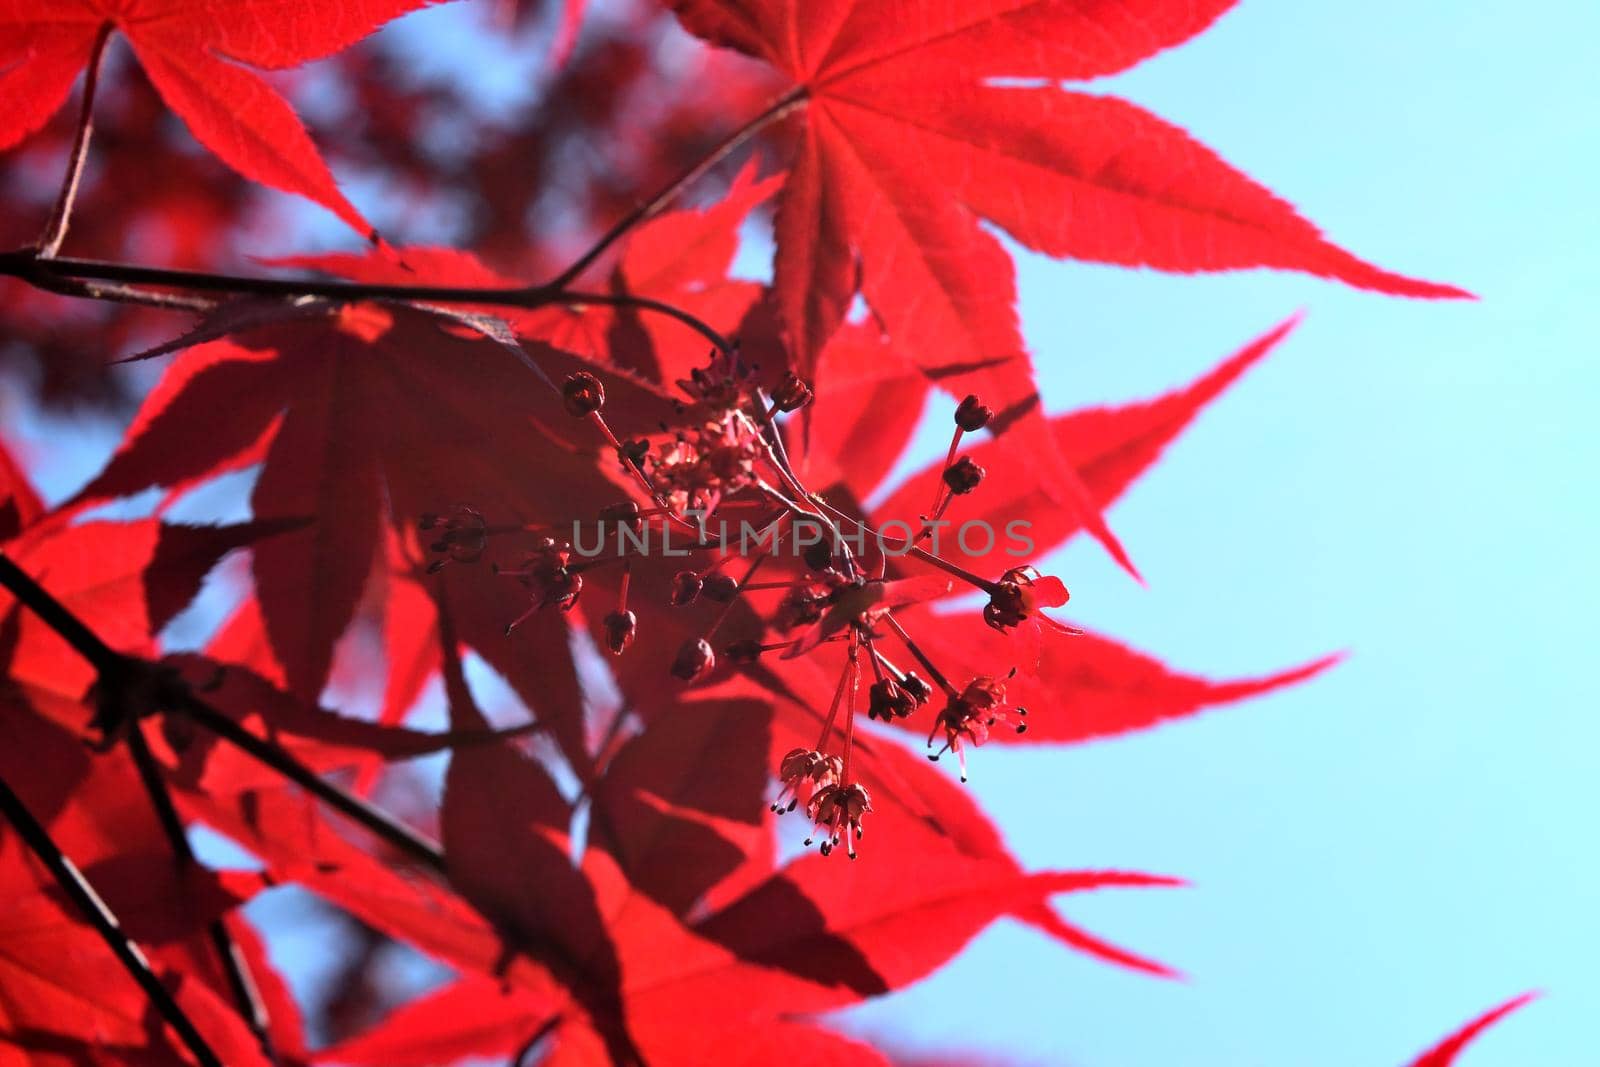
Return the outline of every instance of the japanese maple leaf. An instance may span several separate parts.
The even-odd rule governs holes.
[[[791,451],[798,457],[799,472],[811,487],[833,498],[846,489],[858,504],[887,476],[921,422],[929,385],[914,363],[894,342],[867,324],[847,323],[834,335],[822,354],[817,377],[815,402],[801,411],[801,417],[788,423]]]
[[[292,691],[314,700],[327,677],[334,643],[347,627],[383,547],[385,521],[409,527],[423,514],[469,501],[495,521],[562,523],[593,514],[620,495],[594,462],[604,442],[564,413],[558,393],[505,347],[419,309],[365,305],[341,308],[331,320],[291,320],[183,352],[145,402],[122,447],[81,497],[88,500],[120,495],[154,485],[179,486],[249,462],[265,462],[251,504],[259,517],[316,516],[309,528],[273,540],[254,556],[255,576],[267,633]],[[608,407],[623,424],[652,425],[677,418],[666,395],[616,371],[607,376]],[[547,346],[528,344],[533,361],[555,380],[586,363]],[[543,477],[528,478],[525,464],[538,455]]]
[[[104,26],[122,33],[162,98],[183,120],[199,142],[248,179],[308,198],[328,208],[353,228],[375,240],[373,228],[345,198],[292,108],[272,86],[251,69],[282,70],[341,51],[387,22],[431,0],[352,0],[331,5],[303,0],[0,0],[0,97],[8,102],[0,121],[0,149],[6,149],[43,125],[67,98],[79,72],[89,62]]]
[[[704,208],[670,212],[654,217],[631,234],[606,286],[615,294],[663,300],[685,310],[726,335],[737,338],[746,357],[761,362],[759,331],[749,321],[765,292],[761,284],[727,277],[739,245],[741,225],[754,209],[772,197],[780,183],[776,176],[756,181],[753,163],[737,174],[723,199]],[[604,327],[612,357],[668,386],[689,376],[691,370],[705,364],[706,340],[666,317],[629,308],[586,308],[587,318]],[[781,359],[772,361],[776,373]]]
[[[1015,665],[1024,670],[1007,688],[1014,702],[1031,710],[1027,734],[998,731],[991,737],[1003,743],[1076,742],[1149,728],[1212,707],[1254,697],[1311,678],[1339,661],[1335,655],[1258,678],[1216,681],[1175,671],[1145,654],[1093,633],[1072,637],[1051,634],[1034,649],[984,624],[978,611],[947,611],[921,606],[898,614],[928,654],[960,684],[979,674],[1001,675]],[[1099,508],[1109,507],[1214,400],[1277,347],[1299,320],[1295,316],[1252,341],[1190,384],[1149,400],[1066,413],[1049,419],[1048,429]],[[954,523],[982,519],[998,532],[1014,520],[1026,520],[1034,557],[1050,552],[1083,528],[1074,515],[1062,513],[1031,479],[1006,466],[1000,442],[987,441],[963,451],[994,472],[949,515]],[[851,448],[884,419],[876,409],[859,404],[859,385],[818,396],[811,447],[826,457]],[[826,707],[836,677],[808,662],[767,657],[750,673],[774,691],[813,707]],[[929,487],[937,484],[942,464],[917,471],[872,514],[872,524],[880,529],[890,519],[911,520],[927,508]],[[1004,536],[965,553],[947,544],[944,550],[963,567],[991,580],[1024,560],[1007,553]],[[870,449],[860,470],[850,463],[838,472],[845,496],[869,496],[897,452]],[[900,388],[893,364],[879,364],[887,389]],[[847,326],[828,347],[827,360],[851,331]],[[921,719],[897,721],[902,728],[916,730]],[[958,582],[953,593],[971,592]]]
[[[739,870],[753,857],[771,867],[772,850],[766,799],[771,706],[765,701],[746,697],[679,701],[673,713],[661,716],[621,747],[593,790],[590,845],[607,849],[637,888],[677,914],[686,915],[718,882]]]
[[[169,524],[152,518],[124,523],[98,521],[62,528],[54,522],[40,523],[5,545],[7,553],[115,650],[141,656],[154,651],[154,636],[196,596],[207,573],[227,553],[278,534],[301,523],[255,522],[216,527]],[[94,670],[56,631],[31,612],[18,606],[9,592],[0,590],[0,668],[30,703],[53,718],[81,729],[87,726],[88,714],[79,714],[76,704],[94,679]]]
[[[178,867],[156,811],[144,802],[140,779],[125,749],[93,754],[75,731],[44,716],[5,687],[0,687],[0,774],[110,906],[129,935],[151,950],[153,964],[176,979],[179,1001],[220,1049],[228,1044],[227,1062],[262,1063],[217,976],[196,973],[190,962],[211,950],[201,937],[206,925],[263,887],[258,875]],[[54,1051],[66,1062],[173,1062],[174,1057],[144,996],[100,938],[31,861],[8,824],[0,823],[0,879],[9,899],[0,928],[0,1048],[11,1045],[30,1051],[28,1062],[47,1062]],[[78,720],[86,721],[92,709],[79,704]]]
[[[972,790],[930,765],[927,760],[890,741],[874,739],[864,748],[871,758],[862,762],[864,775],[874,789],[894,798],[894,806],[874,815],[884,815],[890,825],[884,828],[896,838],[896,849],[947,851],[998,865],[1008,865],[1020,876],[1024,869],[1010,851],[999,828],[978,805]],[[1086,953],[1106,962],[1159,977],[1176,978],[1180,974],[1166,965],[1116,945],[1062,917],[1042,892],[1015,902],[1012,914],[1072,949]],[[780,743],[790,747],[810,742],[802,734],[775,737],[774,758],[779,755]],[[1154,879],[1148,884],[1181,886],[1181,881]]]
[[[689,314],[726,336],[737,339],[746,358],[762,358],[765,288],[757,282],[728,278],[739,245],[741,227],[751,212],[770,198],[780,183],[776,176],[757,180],[753,161],[736,174],[724,196],[708,206],[661,213],[631,231],[616,262],[592,285],[610,296],[661,301]],[[706,362],[708,339],[669,316],[636,308],[599,305],[560,305],[526,310],[486,305],[483,310],[507,321],[517,333],[598,362],[617,364],[669,388]],[[487,288],[510,287],[526,283],[489,268],[468,253],[439,248],[407,248],[404,265],[388,259],[348,255],[283,258],[273,265],[325,270],[347,278],[376,283],[415,284],[418,278]],[[776,381],[783,359],[772,359],[772,378]]]
[[[186,1062],[175,1036],[170,1035],[150,1011],[147,998],[91,926],[45,892],[12,892],[0,923],[0,1061],[33,1064],[152,1064]],[[254,1066],[267,1064],[254,1040],[222,995],[188,975],[171,978],[178,1003],[227,1063]],[[20,1052],[21,1060],[12,1059],[8,1052]]]
[[[1264,266],[1300,269],[1370,288],[1416,296],[1460,296],[1460,290],[1385,273],[1329,243],[1294,210],[1176,128],[1126,101],[1046,86],[1000,87],[995,79],[1084,79],[1114,73],[1204,30],[1232,1],[993,0],[956,6],[835,0],[803,5],[774,0],[678,0],[672,5],[691,32],[765,60],[796,84],[789,100],[804,104],[804,119],[777,215],[774,275],[777,305],[803,376],[811,377],[825,342],[843,320],[858,289],[885,330],[954,396],[977,392],[999,415],[991,429],[1012,429],[1012,459],[1060,505],[1076,513],[1126,570],[1134,569],[1036,418],[1038,395],[1016,321],[1013,264],[1000,243],[979,225],[987,220],[1030,248],[1059,256],[1188,271]]]
[[[859,269],[861,293],[890,330],[928,366],[1024,354],[1015,321],[1012,266],[1001,245],[978,226],[987,219],[1030,248],[1060,256],[1186,271],[1268,266],[1303,270],[1373,289],[1415,296],[1461,296],[1461,291],[1384,272],[1331,244],[1288,206],[1178,129],[1126,101],[1044,86],[1000,87],[996,79],[1083,80],[1116,73],[1207,28],[1233,0],[987,0],[959,5],[851,0],[674,0],[671,5],[690,32],[766,61],[794,82],[806,114],[778,218],[775,269],[779,303],[804,365],[808,367],[846,312]]]
[[[1069,412],[1049,418],[1049,431],[1062,457],[1078,474],[1096,509],[1109,508],[1141,475],[1159,460],[1166,448],[1213,402],[1287,338],[1301,319],[1297,314],[1247,343],[1206,374],[1184,386],[1148,400]],[[962,499],[948,516],[956,525],[971,520],[985,520],[998,534],[990,546],[976,540],[970,549],[958,543],[943,550],[958,554],[960,564],[986,578],[995,578],[1007,569],[1029,561],[1007,551],[1014,548],[1003,533],[1014,519],[1023,521],[1032,547],[1026,553],[1031,559],[1044,556],[1083,528],[1078,517],[1054,507],[1047,493],[1013,465],[997,442],[989,441],[962,450],[989,473],[978,490]],[[927,466],[911,476],[871,515],[878,529],[891,519],[913,522],[927,508],[929,487],[937,483],[943,466]],[[838,436],[858,433],[852,424],[832,428],[831,436],[816,442],[824,451],[837,446]],[[865,411],[860,418],[871,420],[877,416]],[[948,531],[940,545],[950,545]]]

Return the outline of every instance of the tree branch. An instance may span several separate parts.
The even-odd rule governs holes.
[[[542,286],[480,287],[393,285],[335,280],[261,278],[64,257],[46,258],[30,248],[0,253],[0,274],[15,277],[38,288],[84,298],[153,304],[180,310],[206,310],[211,304],[191,298],[133,287],[150,286],[199,292],[288,298],[314,295],[337,301],[385,300],[446,305],[482,305],[532,309],[554,305],[634,307],[672,317],[698,332],[724,353],[732,353],[732,343],[704,321],[679,307],[649,298],[622,294],[589,294]],[[76,285],[84,280],[117,283],[113,288]]]
[[[203,1067],[222,1067],[222,1062],[151,968],[142,950],[127,937],[116,918],[70,859],[63,854],[48,833],[4,780],[0,778],[0,810],[32,852],[50,872],[64,893],[75,903],[147,996],[164,1021],[175,1030],[183,1044]]]

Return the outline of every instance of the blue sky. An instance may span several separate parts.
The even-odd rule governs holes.
[[[1192,279],[1021,257],[1022,316],[1051,410],[1148,395],[1188,379],[1299,307],[1308,319],[1277,352],[1213,407],[1109,516],[1150,583],[1137,588],[1093,544],[1079,542],[1049,561],[1074,589],[1075,618],[1188,669],[1222,675],[1260,672],[1347,647],[1350,661],[1310,686],[1150,733],[1061,751],[983,751],[971,785],[1031,866],[1130,866],[1187,876],[1193,889],[1070,898],[1067,914],[1190,973],[1186,984],[1151,982],[1075,957],[1018,926],[997,926],[933,980],[851,1016],[867,1032],[897,1032],[916,1047],[1012,1048],[1038,1062],[1114,1065],[1397,1064],[1488,1005],[1529,987],[1549,992],[1462,1058],[1467,1066],[1593,1063],[1596,998],[1593,821],[1600,796],[1600,695],[1590,664],[1600,531],[1593,287],[1600,278],[1600,224],[1593,194],[1600,86],[1592,51],[1600,7],[1577,3],[1272,4],[1246,1],[1202,38],[1097,88],[1122,93],[1181,124],[1300,207],[1337,241],[1389,268],[1473,289],[1480,303],[1422,303],[1376,297],[1309,279],[1255,272]]]
[[[1140,589],[1087,542],[1048,561],[1074,590],[1075,619],[1192,671],[1228,677],[1269,671],[1343,648],[1352,658],[1313,685],[1146,734],[1076,748],[981,751],[971,786],[1032,867],[1128,867],[1186,876],[1194,887],[1064,899],[1074,919],[1189,973],[1187,983],[1163,983],[1095,964],[1015,925],[999,924],[934,979],[843,1017],[847,1026],[915,1048],[1009,1051],[1018,1062],[1127,1066],[1396,1065],[1479,1010],[1530,987],[1549,995],[1486,1037],[1465,1066],[1590,1063],[1597,995],[1593,825],[1600,777],[1600,695],[1590,667],[1593,604],[1599,603],[1595,324],[1600,235],[1595,199],[1600,89],[1593,53],[1600,8],[1591,2],[1274,4],[1247,0],[1199,40],[1096,88],[1124,94],[1180,124],[1300,207],[1338,242],[1388,268],[1473,289],[1480,303],[1419,303],[1360,293],[1312,279],[1256,272],[1193,278],[1053,262],[1019,252],[1022,316],[1051,410],[1147,396],[1186,381],[1299,308],[1308,318],[1282,347],[1212,408],[1109,515],[1150,584]],[[39,453],[56,496],[89,475],[116,439],[105,427],[77,425],[83,448]],[[393,33],[438,39],[457,17],[449,8],[405,20]],[[948,440],[942,411],[903,468],[930,460]],[[58,431],[4,405],[8,425],[40,445]]]

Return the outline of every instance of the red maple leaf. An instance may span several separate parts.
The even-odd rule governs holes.
[[[151,486],[181,486],[249,462],[265,461],[251,502],[258,517],[317,516],[307,529],[275,540],[255,555],[255,568],[267,632],[292,689],[313,700],[327,678],[334,643],[349,624],[383,544],[385,519],[407,527],[425,513],[468,499],[500,521],[558,522],[593,513],[614,499],[591,456],[575,454],[559,396],[501,346],[415,309],[356,306],[339,310],[332,321],[296,320],[245,332],[240,341],[215,341],[185,352],[145,403],[124,446],[79,498],[119,496]],[[646,424],[675,417],[666,398],[614,374],[612,392],[618,404]],[[533,360],[558,377],[579,360],[532,342]],[[526,456],[544,453],[566,475],[544,479],[525,478],[519,466]],[[306,581],[319,591],[314,599],[298,594]]]
[[[1010,0],[943,6],[834,0],[802,7],[773,0],[678,0],[671,5],[691,32],[765,60],[793,81],[806,110],[793,167],[779,208],[775,276],[779,302],[803,367],[809,367],[843,317],[857,284],[889,331],[930,370],[967,360],[1022,357],[1009,256],[977,224],[986,218],[1026,245],[1051,254],[1184,271],[1273,266],[1311,271],[1369,288],[1415,296],[1461,296],[1459,290],[1386,273],[1332,246],[1294,211],[1179,130],[1125,101],[1045,86],[1001,87],[996,79],[1082,80],[1113,74],[1202,31],[1233,2]],[[1007,403],[1013,398],[964,376],[960,385]]]
[[[42,126],[66,100],[78,74],[97,52],[102,31],[112,28],[124,36],[161,96],[204,146],[248,179],[306,197],[328,208],[356,230],[376,240],[372,227],[344,197],[300,121],[283,97],[253,70],[284,70],[347,48],[388,21],[424,5],[429,0],[363,0],[329,6],[309,0],[243,0],[223,4],[212,0],[166,0],[136,4],[125,0],[5,0],[0,5],[0,95],[9,102],[0,122],[0,149],[6,149]]]
[[[1086,531],[1133,570],[1102,515],[1217,398],[1289,334],[1293,319],[1249,343],[1193,382],[1146,401],[1047,414],[1018,328],[1013,264],[993,230],[1049,255],[1185,272],[1272,266],[1410,296],[1463,296],[1362,262],[1187,134],[1126,101],[1059,86],[1118,72],[1209,27],[1230,0],[817,0],[676,0],[673,15],[613,4],[574,51],[584,3],[563,0],[553,45],[555,81],[527,126],[466,114],[452,85],[398,84],[393,58],[373,51],[330,66],[363,118],[351,153],[390,166],[409,203],[463,205],[465,250],[295,257],[273,264],[336,282],[158,271],[19,252],[0,257],[34,319],[33,289],[203,310],[190,332],[137,358],[176,353],[98,477],[53,511],[0,447],[0,776],[44,829],[49,847],[0,823],[0,879],[16,912],[0,922],[0,1059],[48,1063],[170,1063],[185,1055],[137,987],[38,862],[56,848],[78,864],[224,1063],[263,1063],[262,1028],[281,1063],[435,1064],[474,1056],[577,1065],[821,1062],[885,1066],[891,1056],[827,1026],[827,1013],[910,986],[1005,917],[1108,963],[1165,978],[1177,972],[1068,918],[1069,893],[1183,884],[1143,872],[1024,868],[987,812],[920,744],[1073,743],[1146,729],[1312,678],[1337,656],[1252,679],[1213,681],[1052,618],[1070,594],[996,538],[986,547],[796,551],[585,552],[563,542],[593,528],[684,532],[694,511],[787,532],[809,519],[868,533],[938,517],[1025,529],[1035,557]],[[288,105],[258,75],[338,51],[424,0],[315,5],[306,0],[0,0],[0,148],[44,125],[115,32],[201,142],[246,177],[311,197],[365,232]],[[302,1013],[240,906],[266,888],[290,884],[337,911],[362,947],[337,955],[340,1004]],[[231,253],[219,230],[242,196],[186,211],[184,198],[211,188],[203,169],[79,217],[107,247],[139,247],[153,218],[178,250]],[[163,309],[81,323],[57,339],[57,298],[27,336],[31,351],[128,352]],[[885,492],[935,388],[963,398],[949,457]],[[161,647],[219,559],[242,548],[252,560],[211,580],[233,606],[199,653]],[[787,154],[747,160],[718,199],[662,210],[745,138],[765,130]],[[448,967],[448,981],[407,1003],[382,988],[390,940]],[[224,474],[247,477],[250,521],[210,527],[171,520],[206,503]],[[777,247],[770,285],[735,274],[743,234],[774,203]],[[160,103],[147,91],[108,159],[116,178],[158,132]],[[544,268],[638,197],[641,206],[550,285],[528,285],[513,274]],[[250,871],[206,869],[184,843],[204,826],[253,858]],[[1439,1067],[1525,996],[1482,1015],[1416,1061]],[[786,82],[771,110],[715,148],[732,115],[775,78]],[[161,488],[154,516],[115,522],[89,508]],[[684,50],[653,35],[671,18],[736,54]],[[789,834],[821,849],[793,856],[778,843]],[[641,196],[680,164],[688,176]]]
[[[1130,573],[1131,562],[1037,420],[1038,394],[1016,320],[1013,266],[999,242],[978,225],[986,219],[1028,247],[1060,256],[1186,271],[1272,266],[1310,271],[1361,286],[1413,296],[1462,296],[1460,289],[1403,278],[1373,267],[1328,242],[1294,210],[1174,126],[1121,99],[1043,86],[1000,86],[996,80],[1081,80],[1112,74],[1204,30],[1231,2],[1007,0],[943,7],[836,0],[800,7],[771,0],[679,0],[671,5],[693,33],[767,61],[794,84],[784,103],[804,109],[790,171],[776,214],[775,299],[801,374],[810,377],[858,289],[881,325],[932,379],[956,396],[977,392],[999,413],[994,430],[1012,428],[1013,462],[1078,517]]]

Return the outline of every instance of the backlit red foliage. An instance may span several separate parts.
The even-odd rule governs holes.
[[[1060,619],[1068,585],[1033,564],[1081,531],[1137,574],[1103,514],[1202,410],[1293,330],[1291,320],[1250,341],[1201,379],[1142,402],[1048,415],[1017,323],[1014,266],[994,230],[1047,255],[1181,272],[1286,268],[1404,297],[1465,296],[1361,260],[1184,131],[1119,98],[1059,86],[1121,71],[1207,29],[1231,0],[818,0],[494,5],[484,30],[543,57],[540,92],[509,118],[454,86],[403,76],[394,53],[361,39],[424,0],[0,0],[0,176],[16,194],[0,261],[0,320],[49,403],[127,403],[114,359],[163,360],[114,453],[81,491],[47,508],[18,458],[0,446],[0,778],[13,794],[0,835],[0,1062],[440,1065],[473,1055],[526,1064],[890,1063],[820,1017],[927,976],[998,918],[1010,917],[1112,965],[1172,977],[1172,967],[1079,927],[1056,908],[1077,892],[1181,885],[1171,876],[1114,870],[1026,869],[947,763],[980,775],[985,743],[1061,745],[1140,730],[1313,678],[1337,656],[1226,681],[1191,674]],[[301,1010],[243,904],[292,885],[341,925],[338,995]],[[271,278],[238,269],[260,239],[302,217],[255,184],[299,194],[371,239],[362,252],[279,257]],[[933,390],[960,401],[948,456],[884,493]],[[445,968],[426,992],[396,992],[382,952],[402,944]],[[1027,531],[1028,554],[937,536],[945,522]],[[52,854],[71,860],[121,924],[96,931]],[[769,224],[775,240],[769,281],[734,273],[743,240]],[[225,837],[252,862],[213,866],[191,852],[184,828]],[[427,212],[448,218],[450,246],[382,242]],[[333,175],[378,174],[386,194],[358,210]],[[323,94],[265,73],[326,57]],[[280,89],[336,112],[313,141]],[[174,647],[178,617],[209,620],[204,647]],[[138,984],[125,945],[137,944],[170,1002]],[[756,547],[707,543],[723,523],[763,534]],[[1416,1061],[1435,1066],[1516,1001]],[[94,135],[67,102],[86,65]],[[89,162],[76,197],[54,189],[67,158]],[[234,173],[194,151],[166,111]]]

